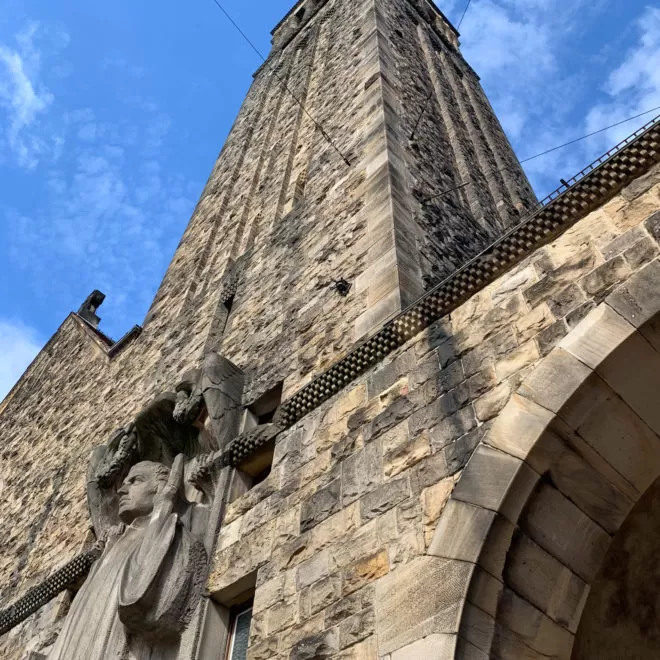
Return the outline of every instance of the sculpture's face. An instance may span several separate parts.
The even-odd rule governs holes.
[[[163,479],[159,477],[157,464],[144,462],[136,465],[132,468],[118,491],[119,498],[119,517],[125,523],[129,524],[137,518],[148,515],[152,512],[156,495],[164,484]]]

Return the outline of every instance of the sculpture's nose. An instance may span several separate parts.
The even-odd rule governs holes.
[[[128,490],[125,483],[121,485],[117,492],[118,496],[119,494],[120,496],[128,493]]]

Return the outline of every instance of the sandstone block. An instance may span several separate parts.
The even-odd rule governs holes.
[[[455,398],[451,392],[411,415],[409,421],[409,429],[411,437],[413,437],[422,431],[430,429],[440,423],[442,420],[456,412],[458,408]]]
[[[458,412],[445,419],[432,429],[430,434],[432,446],[435,451],[439,451],[443,449],[459,438],[470,432],[477,424],[473,406],[467,406]]]
[[[492,511],[457,500],[452,498],[447,504],[441,516],[437,527],[434,532],[428,553],[440,557],[476,563],[481,553],[495,515]]]
[[[597,296],[623,280],[630,274],[630,267],[622,256],[618,256],[603,264],[581,280],[580,284],[587,295],[591,297]]]
[[[373,608],[368,608],[342,621],[339,625],[339,648],[344,649],[358,643],[374,634],[375,624],[375,613]]]
[[[480,422],[485,422],[497,416],[507,403],[511,395],[511,388],[508,382],[503,382],[495,388],[475,401],[474,406],[476,417]]]
[[[552,618],[556,622],[575,633],[577,628],[588,593],[588,585],[568,568],[549,554],[525,535],[521,534],[516,536],[509,552],[510,558],[508,564],[507,583],[515,592]]]
[[[642,226],[639,225],[622,234],[605,246],[602,250],[602,252],[606,260],[609,261],[616,257],[621,255],[627,250],[633,246],[647,235]]]
[[[499,383],[531,364],[539,360],[540,356],[536,342],[532,340],[526,343],[497,363],[495,367],[497,382]]]
[[[560,319],[544,330],[542,331],[536,336],[536,340],[539,347],[540,354],[544,356],[550,353],[561,340],[568,332],[568,325],[564,319]]]
[[[645,221],[644,225],[649,234],[654,238],[657,243],[660,243],[660,211],[656,211]]]
[[[448,634],[433,634],[422,639],[392,653],[391,660],[453,660],[456,648],[457,635]]]
[[[371,423],[371,437],[375,438],[397,425],[410,416],[414,408],[412,403],[407,397],[403,396],[395,401],[387,408],[373,419]]]
[[[373,607],[375,591],[374,585],[370,584],[348,595],[327,608],[325,615],[326,626],[330,628],[360,612],[370,607]]]
[[[289,660],[321,660],[333,657],[338,652],[338,632],[335,630],[330,630],[323,633],[304,638],[295,645],[292,649],[289,656]]]
[[[657,257],[659,252],[657,244],[651,239],[646,237],[624,252],[623,255],[630,268],[635,271],[644,265],[650,262]]]
[[[343,595],[346,596],[357,590],[361,589],[372,582],[385,575],[389,572],[389,556],[387,550],[381,550],[375,554],[365,557],[350,565],[342,571],[343,585]]]
[[[451,634],[458,632],[461,604],[466,594],[472,569],[469,564],[430,556],[422,556],[402,566],[376,583],[376,630],[379,641],[379,650],[381,654],[393,652],[432,634],[441,633]],[[444,585],[441,590],[437,585]]]
[[[365,495],[360,501],[360,512],[363,520],[369,520],[378,516],[388,511],[411,495],[410,485],[409,477],[403,477],[398,479],[384,483],[375,490]]]
[[[297,568],[296,581],[299,590],[313,584],[319,580],[325,578],[330,574],[334,572],[334,562],[328,550],[324,550],[303,563]]]
[[[375,636],[371,636],[363,641],[348,648],[341,651],[336,657],[337,660],[378,660],[378,648],[377,639]]]
[[[421,495],[425,543],[426,548],[430,544],[437,523],[450,497],[455,485],[456,481],[452,476],[422,491]]]
[[[381,445],[381,439],[368,442],[364,448],[343,462],[341,469],[341,489],[342,505],[346,506],[377,487],[383,480],[383,461]]]
[[[431,454],[431,448],[428,434],[422,433],[418,438],[406,445],[394,450],[385,456],[383,460],[383,464],[384,476],[389,479],[409,469]]]
[[[315,614],[331,605],[341,598],[342,588],[341,578],[338,574],[320,580],[311,585],[310,590],[310,608],[311,614]]]
[[[555,320],[547,304],[541,304],[523,317],[516,323],[516,328],[521,342],[524,342],[537,336],[542,330],[550,326]]]
[[[442,451],[448,468],[449,474],[455,474],[464,468],[472,455],[475,449],[480,443],[488,429],[488,425],[482,425],[469,432],[448,445]]]
[[[316,492],[312,497],[302,503],[300,528],[303,532],[310,529],[338,511],[341,505],[341,479],[335,479],[332,483]]]
[[[543,485],[531,502],[522,522],[522,527],[532,539],[589,584],[594,579],[610,544],[611,537],[557,490],[549,485]]]
[[[635,274],[623,285],[607,298],[607,304],[637,329],[653,318],[660,310],[660,297],[658,293],[660,289],[660,260],[655,260],[639,272]],[[658,212],[658,221],[660,225],[660,212]]]

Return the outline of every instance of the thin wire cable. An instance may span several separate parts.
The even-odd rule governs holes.
[[[336,145],[329,136],[323,127],[310,113],[302,102],[293,92],[275,70],[271,72],[275,77],[314,124],[324,138],[332,147],[342,159],[348,167],[351,167],[351,162]],[[212,0],[222,12],[228,20],[264,63],[267,59],[218,0]]]
[[[460,20],[457,25],[457,30],[459,30],[464,19],[471,4],[472,0],[468,0],[468,1],[462,16]]]
[[[584,140],[639,118],[652,112],[660,110],[660,106],[658,106],[608,126],[547,150],[533,156],[517,161],[521,165],[569,146],[571,146]],[[427,198],[421,202],[424,205],[439,198],[462,189],[470,185],[473,181],[468,181],[450,189],[446,190]],[[489,171],[489,174],[496,174],[517,167],[517,165],[510,165],[499,169]]]

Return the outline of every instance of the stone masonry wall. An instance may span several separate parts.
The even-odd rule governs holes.
[[[606,295],[658,256],[660,235],[660,165],[606,205],[581,221],[556,241],[534,253],[520,265],[468,301],[451,316],[421,334],[343,392],[279,437],[272,475],[229,506],[221,533],[209,590],[221,600],[223,591],[241,578],[258,570],[250,653],[251,660],[318,658],[367,659],[383,657],[399,660],[410,657],[397,650],[432,632],[419,627],[422,621],[455,621],[459,613],[444,606],[443,593],[451,603],[451,575],[439,575],[436,582],[408,587],[428,547],[438,518],[474,449],[525,375]]]

